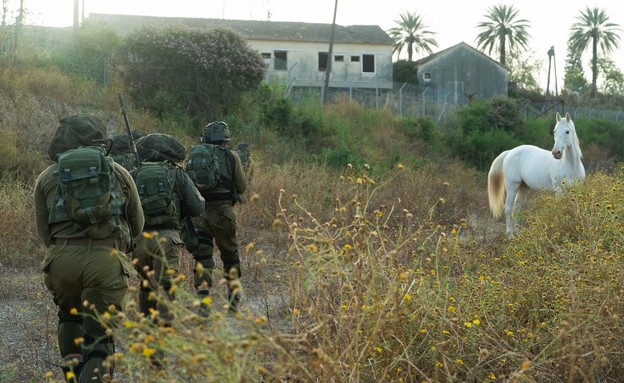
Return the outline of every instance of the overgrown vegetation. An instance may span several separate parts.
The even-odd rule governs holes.
[[[495,154],[523,142],[549,148],[554,116],[525,120],[514,100],[475,101],[441,128],[428,119],[398,119],[386,110],[371,110],[343,99],[322,107],[313,101],[294,106],[277,84],[264,84],[253,91],[240,94],[240,107],[220,116],[229,123],[235,140],[251,142],[255,166],[245,204],[238,206],[245,306],[240,316],[227,316],[222,306],[226,298],[217,290],[212,297],[213,315],[207,320],[198,317],[192,280],[192,260],[185,253],[176,285],[179,301],[170,308],[176,317],[171,328],[155,328],[153,321],[138,314],[132,299],[123,312],[100,313],[101,321],[115,331],[119,352],[114,357],[117,381],[161,382],[175,381],[237,382],[241,381],[430,382],[546,381],[615,382],[624,377],[620,361],[623,338],[621,320],[622,252],[623,176],[614,164],[622,159],[616,145],[622,127],[591,119],[575,121],[588,166],[603,160],[605,171],[590,171],[584,184],[560,196],[535,193],[523,215],[523,227],[515,241],[504,240],[502,225],[489,219],[484,173]],[[37,174],[48,164],[47,145],[61,115],[92,112],[106,120],[110,136],[124,131],[115,93],[124,89],[114,77],[106,86],[38,63],[36,68],[2,68],[0,79],[0,150],[0,221],[7,223],[0,233],[0,294],[23,312],[52,300],[39,279],[38,266],[45,251],[35,233],[31,189]],[[46,339],[45,349],[18,350],[20,355],[32,353],[29,363],[13,358],[3,361],[0,373],[11,381],[62,381],[54,338],[56,323],[53,307],[20,320],[27,332]],[[171,107],[176,113],[153,113],[131,96],[127,98],[133,128],[176,135],[187,146],[195,142],[202,125],[192,115],[182,114],[172,99],[159,98],[165,111]],[[158,356],[167,368],[153,369],[148,360]]]

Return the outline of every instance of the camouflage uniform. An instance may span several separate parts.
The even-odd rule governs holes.
[[[170,292],[172,281],[178,274],[180,257],[184,244],[180,232],[180,220],[187,216],[196,217],[200,215],[204,209],[204,200],[188,175],[183,169],[171,162],[183,161],[185,153],[184,146],[171,137],[163,134],[151,134],[138,141],[137,146],[140,158],[145,158],[147,163],[166,161],[170,163],[169,170],[170,177],[174,180],[173,184],[176,208],[181,213],[178,221],[156,226],[145,225],[144,231],[148,234],[137,239],[137,248],[133,253],[133,263],[142,280],[140,290],[140,310],[145,316],[149,315],[151,309],[157,309],[166,326],[171,324],[171,319],[168,313],[167,305],[158,303],[149,295],[153,291],[158,291],[158,286],[162,287],[166,298],[170,300],[175,298]],[[166,158],[166,150],[170,151],[175,142],[181,147],[180,154],[181,158]],[[163,150],[155,149],[160,153],[150,153],[152,142],[170,143]],[[154,271],[153,276],[149,277],[146,271]],[[150,236],[154,232],[158,232],[157,238]],[[157,241],[164,238],[165,242]],[[173,270],[172,274],[166,270]]]
[[[221,259],[224,267],[224,277],[229,281],[240,278],[241,273],[238,249],[236,213],[234,209],[235,200],[231,196],[244,193],[246,189],[246,177],[238,154],[234,151],[229,150],[234,159],[234,170],[226,176],[233,183],[234,191],[223,185],[214,190],[201,192],[206,201],[205,208],[201,216],[193,219],[198,235],[199,247],[192,252],[196,262],[195,283],[198,294],[201,298],[209,293],[209,289],[213,286],[212,272],[214,268],[213,249],[215,243],[220,252]],[[226,148],[231,138],[226,124],[222,122],[214,122],[207,125],[202,134],[203,142],[220,145]],[[240,293],[232,289],[228,282],[229,291],[230,311],[237,311],[240,300]]]
[[[128,171],[119,165],[114,164],[114,176],[120,184],[125,201],[125,215],[115,216],[113,220],[92,225],[71,221],[60,222],[49,224],[50,208],[54,204],[58,183],[55,163],[43,171],[36,180],[34,198],[37,232],[47,251],[42,266],[44,281],[59,309],[58,340],[60,353],[66,362],[76,359],[81,363],[74,369],[79,382],[100,382],[105,374],[112,375],[112,368],[103,365],[104,360],[114,352],[114,340],[93,314],[107,312],[112,309],[121,310],[126,299],[128,288],[128,278],[133,270],[124,252],[132,246],[133,238],[141,233],[144,223],[144,217],[135,185]],[[105,142],[105,127],[97,118],[87,115],[78,115],[62,119],[53,139],[48,152],[52,160],[56,161],[58,154],[70,149]],[[74,340],[84,338],[82,345]]]

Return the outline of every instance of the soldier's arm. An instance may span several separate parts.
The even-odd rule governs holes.
[[[231,151],[235,160],[234,181],[234,185],[238,194],[242,194],[246,191],[247,185],[246,176],[239,156],[235,151]]]
[[[177,169],[176,176],[180,186],[182,211],[187,215],[193,217],[199,216],[204,211],[205,201],[195,186],[193,182],[187,173],[181,169]]]
[[[123,190],[126,198],[126,216],[132,237],[136,237],[142,233],[145,221],[144,215],[137,189],[133,179],[129,172],[119,164],[115,164],[115,172],[122,185]]]
[[[48,222],[49,211],[46,202],[46,197],[43,186],[42,177],[41,174],[37,179],[35,186],[34,193],[35,216],[37,232],[40,239],[47,248],[51,244],[50,239],[50,230]]]

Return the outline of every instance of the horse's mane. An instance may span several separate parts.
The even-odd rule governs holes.
[[[579,156],[582,160],[583,156],[578,138],[575,127],[574,123],[570,117],[570,120],[568,121],[572,128],[573,133],[573,142],[577,149],[578,149]]]

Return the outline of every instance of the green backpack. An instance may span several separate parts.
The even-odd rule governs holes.
[[[114,175],[114,161],[105,154],[105,148],[101,146],[90,146],[67,150],[60,154],[57,161],[57,171],[59,182],[54,204],[51,208],[50,223],[62,222],[71,220],[88,224],[94,224],[104,222],[112,216],[119,216],[123,214],[124,208],[124,199],[122,190]]]
[[[170,170],[173,165],[166,161],[160,162],[143,162],[137,169],[134,177],[145,217],[145,226],[157,226],[175,228],[179,228],[180,213],[176,202],[176,198],[174,188],[174,176]]]
[[[215,190],[221,185],[222,170],[225,157],[224,153],[225,149],[218,145],[208,144],[198,144],[189,149],[185,166],[185,170],[190,174],[195,173],[191,178],[198,183],[197,187],[201,192]]]

